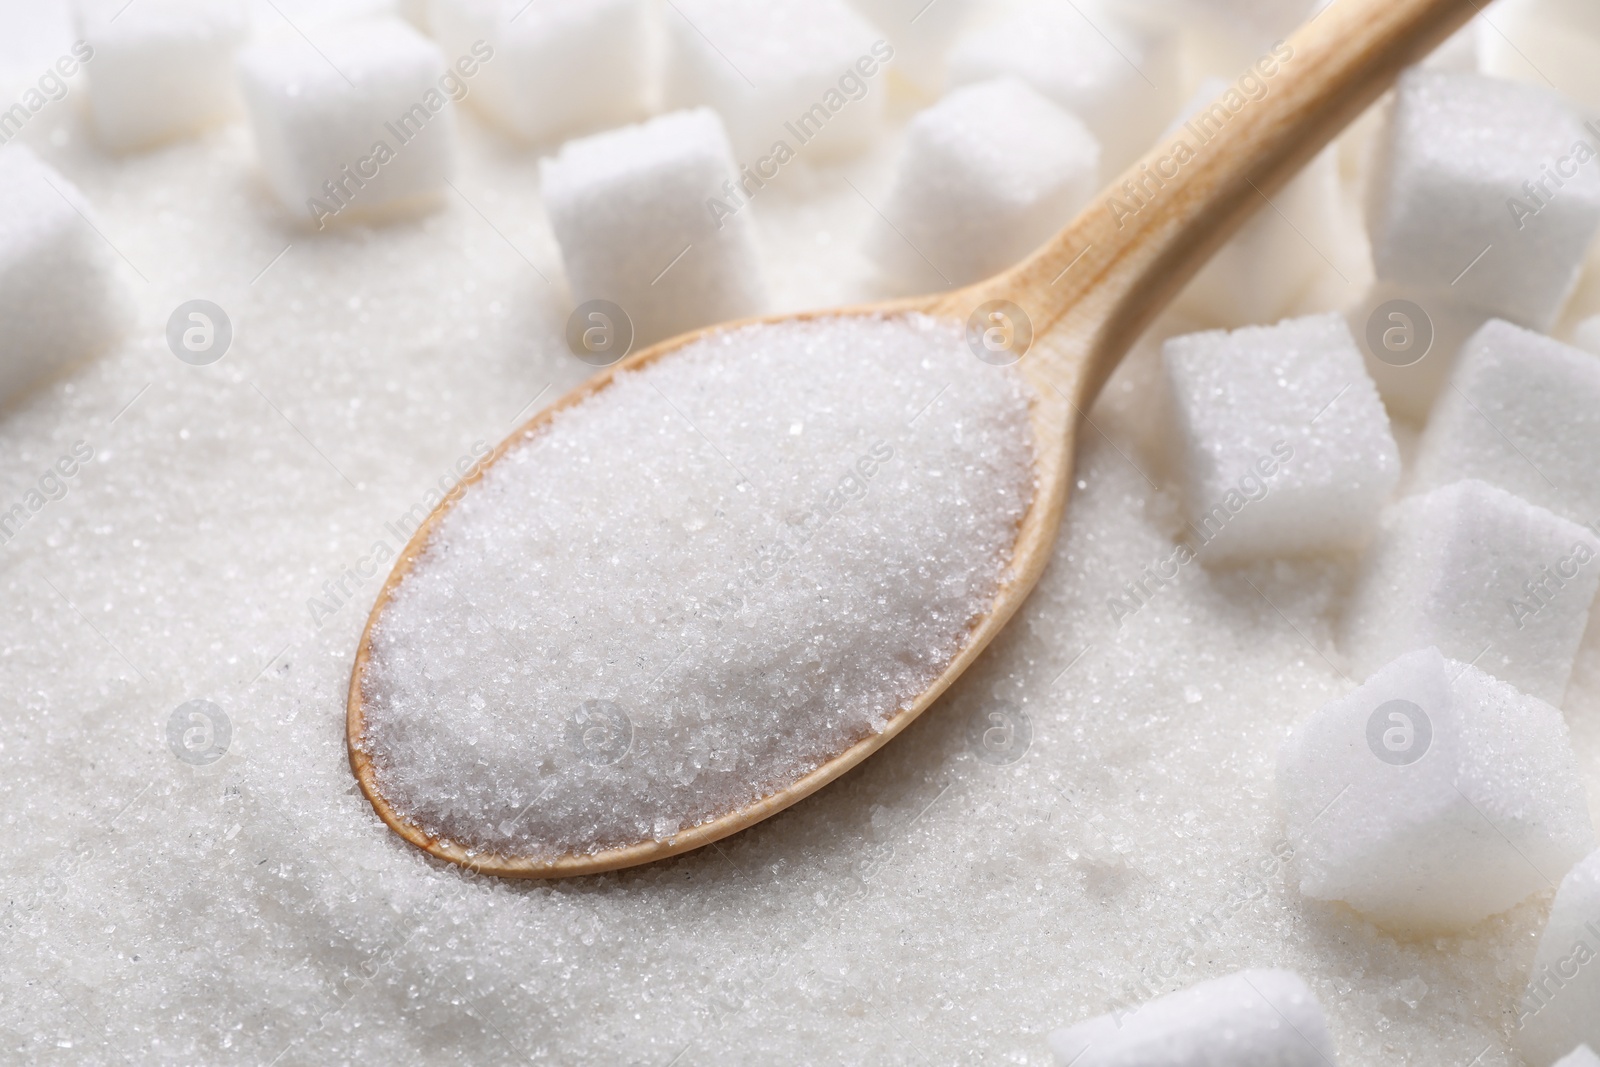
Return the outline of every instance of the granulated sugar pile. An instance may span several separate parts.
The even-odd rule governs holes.
[[[1047,572],[1014,621],[952,690],[882,752],[803,803],[710,848],[628,872],[549,883],[495,881],[431,859],[384,827],[353,781],[344,742],[346,686],[367,613],[410,528],[495,443],[589,374],[562,337],[572,303],[539,192],[538,154],[463,112],[457,172],[435,211],[314,233],[274,200],[241,123],[127,158],[106,156],[88,136],[79,82],[30,117],[20,139],[84,193],[131,297],[134,321],[116,348],[0,411],[0,511],[37,497],[0,549],[0,1062],[17,1064],[418,1065],[445,1064],[1051,1064],[1050,1031],[1233,972],[1295,971],[1322,1006],[1340,1067],[1522,1067],[1511,1034],[1556,887],[1449,937],[1397,938],[1341,904],[1303,896],[1273,776],[1284,738],[1359,681],[1338,652],[1338,619],[1360,568],[1351,554],[1213,568],[1196,560],[1134,602],[1126,587],[1172,559],[1185,524],[1155,341],[1224,323],[1180,309],[1158,323],[1087,414],[1067,518]],[[705,490],[676,504],[675,530],[748,546],[826,493],[882,438],[895,452],[816,540],[854,523],[898,506],[895,484],[966,485],[976,413],[1021,403],[993,366],[902,367],[848,419],[828,417],[803,382],[760,399],[774,434],[756,434],[663,379],[630,383],[662,447],[630,459],[590,449],[593,472],[688,460]],[[843,305],[872,295],[872,269],[860,247],[892,183],[900,132],[918,106],[895,88],[871,151],[843,164],[790,160],[736,216],[758,256],[773,311]],[[1264,210],[1236,250],[1289,249],[1308,263],[1310,284],[1275,316],[1341,310],[1358,302],[1372,277],[1356,204],[1376,125],[1366,120],[1325,157],[1334,219],[1324,235]],[[999,561],[919,575],[928,637],[900,664],[867,655],[873,617],[906,619],[888,603],[828,628],[822,652],[898,673],[871,677],[886,703],[855,712],[866,725],[952,643]],[[595,578],[639,587],[592,643],[527,640],[495,686],[556,686],[671,611],[666,586],[638,573]],[[677,651],[643,640],[602,671],[612,685],[562,693],[623,708],[643,741],[675,711],[647,690]],[[1590,805],[1600,796],[1600,632],[1591,627],[1561,709]],[[165,338],[174,308],[211,300],[232,320],[232,349],[209,367],[179,362]],[[34,49],[0,32],[1,103],[14,100],[70,48],[71,33],[45,24]],[[442,634],[462,634],[459,668],[516,633],[511,612],[480,628],[459,608],[438,616]],[[944,517],[885,542],[885,574],[955,530]],[[506,484],[583,469],[537,465],[536,441],[492,470]],[[749,601],[824,579],[802,553]],[[559,528],[621,535],[612,512],[594,505]],[[516,559],[534,598],[578,577],[539,574],[535,554]],[[1598,306],[1592,266],[1553,334]],[[33,0],[0,6],[7,28],[49,23]],[[273,6],[304,25],[322,5],[276,0],[256,13],[279,30]],[[486,753],[482,782],[536,756]],[[488,731],[502,707],[450,693]],[[1494,230],[1495,250],[1476,268],[1504,270],[1513,245]],[[1539,222],[1585,206],[1568,188]],[[645,502],[619,490],[613,505],[643,522]],[[605,707],[583,729],[606,753]],[[749,608],[724,620],[723,632],[768,617]],[[1019,462],[982,449],[983,462],[1014,473]],[[1417,434],[1397,426],[1407,473]],[[995,543],[1007,515],[969,536]],[[703,768],[728,752],[708,733]],[[817,385],[845,372],[819,357]],[[673,525],[642,532],[678,546]]]
[[[617,381],[504,456],[447,516],[378,623],[366,686],[368,739],[382,793],[405,818],[434,835],[509,854],[548,857],[663,838],[772,793],[879,728],[941,673],[993,596],[1033,488],[1026,388],[1017,372],[974,360],[958,326],[917,317],[898,319],[823,319],[719,333]]]

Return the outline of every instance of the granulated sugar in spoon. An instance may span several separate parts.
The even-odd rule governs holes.
[[[600,374],[518,429],[416,533],[378,597],[355,657],[346,718],[350,759],[360,786],[384,822],[408,841],[441,858],[506,877],[553,877],[613,870],[692,850],[763,820],[838,777],[889,741],[943,693],[1011,618],[1044,570],[1068,499],[1076,425],[1130,343],[1226,237],[1391,82],[1474,13],[1473,0],[1339,0],[1250,70],[1255,81],[1204,143],[1185,130],[1169,137],[1046,246],[1018,267],[972,287],[927,298],[718,326],[654,345]]]

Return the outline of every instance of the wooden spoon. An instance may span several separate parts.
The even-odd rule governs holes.
[[[988,302],[1003,301],[1023,310],[1034,337],[1018,365],[1038,394],[1031,413],[1038,489],[1015,543],[1011,575],[960,651],[933,683],[886,724],[795,782],[764,799],[666,839],[546,861],[480,852],[437,839],[399,816],[377,789],[373,762],[360,746],[364,736],[363,685],[375,625],[454,500],[444,500],[417,531],[376,599],[355,659],[348,695],[347,740],[352,770],[379,816],[401,837],[436,856],[488,874],[534,878],[589,874],[641,864],[704,846],[781,811],[854,767],[904,729],[960,676],[1007,623],[1033,588],[1050,558],[1071,484],[1077,423],[1134,339],[1232,232],[1393,82],[1403,68],[1418,61],[1477,12],[1476,0],[1337,0],[1290,39],[1262,56],[1207,113],[1166,138],[1032,258],[1001,275],[962,290],[911,300],[755,320],[768,323],[824,316],[920,312],[965,323]],[[605,389],[618,371],[643,368],[724,325],[658,343],[605,370],[536,416],[502,442],[466,483],[550,421],[552,415]]]

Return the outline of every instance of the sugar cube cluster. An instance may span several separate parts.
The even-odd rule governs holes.
[[[243,109],[265,183],[286,214],[317,232],[343,223],[380,224],[469,196],[452,188],[460,106],[550,158],[542,191],[574,305],[606,294],[633,320],[640,341],[766,309],[766,287],[752,253],[754,204],[786,168],[833,164],[859,154],[884,134],[891,91],[922,103],[887,186],[862,194],[874,212],[863,248],[884,290],[905,293],[960,286],[1002,270],[1038,247],[1083,207],[1101,182],[1140,154],[1172,119],[1186,71],[1180,37],[1201,38],[1210,26],[1265,48],[1303,16],[1304,0],[1153,0],[1146,11],[1085,10],[1033,0],[997,17],[969,0],[776,0],[754,7],[739,0],[412,0],[385,16],[378,6],[297,21],[278,11],[251,21],[241,0],[152,0],[135,5],[77,0],[79,26],[96,55],[90,104],[99,140],[117,151],[143,151],[202,131]],[[1237,244],[1198,291],[1232,322],[1286,309],[1315,269],[1302,248],[1292,270],[1280,226]],[[703,119],[667,125],[692,134],[679,152],[667,151],[646,120],[654,113],[712,115],[728,148],[709,166]],[[1286,200],[1291,227],[1314,231],[1332,172],[1322,163]],[[632,181],[574,165],[597,143],[637,160]],[[627,229],[645,237],[622,255],[595,243]],[[1199,65],[1211,71],[1226,62],[1213,53]],[[662,244],[683,238],[663,261]]]
[[[1600,439],[1600,316],[1565,327],[1572,345],[1549,337],[1572,295],[1600,223],[1599,134],[1566,99],[1547,88],[1493,79],[1454,61],[1411,72],[1401,81],[1372,161],[1367,218],[1376,281],[1348,316],[1313,316],[1172,337],[1163,344],[1161,365],[1174,472],[1187,519],[1181,537],[1212,573],[1298,555],[1334,555],[1350,562],[1353,584],[1337,613],[1327,657],[1346,672],[1350,690],[1303,720],[1282,745],[1276,774],[1295,887],[1317,906],[1352,910],[1384,932],[1403,938],[1458,934],[1561,884],[1513,1037],[1530,1063],[1585,1062],[1598,1042],[1591,959],[1600,959],[1600,914],[1594,910],[1595,835],[1585,781],[1563,708],[1600,587],[1600,488],[1592,470]],[[1189,315],[1204,321],[1267,321],[1299,299],[1292,257],[1266,253],[1253,265],[1245,252],[1272,239],[1259,219],[1184,294]],[[1410,340],[1421,329],[1433,347],[1419,363],[1373,343]],[[1421,429],[1405,471],[1391,418]],[[1085,1030],[1057,1056],[1094,1058]],[[1283,263],[1279,276],[1245,287],[1240,280]],[[1336,217],[1326,201],[1308,214]]]
[[[1600,358],[1495,318],[1472,336],[1422,436],[1407,496],[1383,508],[1344,609],[1339,637],[1346,664],[1366,681],[1301,724],[1283,747],[1278,770],[1279,793],[1304,895],[1344,903],[1385,929],[1407,934],[1464,931],[1561,879],[1594,845],[1586,795],[1561,711],[1600,584],[1600,530],[1587,465],[1593,416],[1585,402],[1600,386]]]

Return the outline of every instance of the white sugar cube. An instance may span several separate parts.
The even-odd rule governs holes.
[[[127,312],[124,294],[114,272],[113,253],[89,223],[94,213],[76,188],[21,144],[0,148],[0,325],[0,403],[109,346],[121,332]]]
[[[894,57],[894,49],[870,23],[841,0],[763,0],[759,5],[743,0],[675,0],[663,14],[667,38],[666,101],[672,107],[710,106],[724,117],[739,160],[752,164],[782,141],[790,153],[802,152],[814,160],[848,155],[870,146],[880,129],[886,92],[884,66]]]
[[[1050,1034],[1049,1043],[1058,1067],[1291,1067],[1328,1067],[1337,1061],[1322,1008],[1302,978],[1286,970],[1253,969],[1206,981],[1131,1009],[1100,1016]]]
[[[455,119],[451,95],[459,95],[438,46],[396,17],[337,24],[315,32],[315,44],[297,38],[254,44],[241,52],[238,63],[240,80],[259,156],[271,188],[282,203],[320,227],[336,216],[369,214],[438,197],[448,179],[455,158]]]
[[[1184,495],[1192,533],[1208,560],[1229,561],[1315,552],[1357,546],[1369,535],[1399,479],[1400,460],[1386,415],[1343,318],[1329,314],[1287,321],[1274,326],[1191,334],[1166,341],[1163,357],[1183,459]]]
[[[1600,224],[1600,163],[1591,144],[1595,138],[1565,101],[1553,91],[1469,74],[1413,70],[1400,81],[1383,149],[1383,160],[1373,181],[1369,225],[1377,277],[1406,286],[1425,307],[1432,295],[1537,329],[1548,330],[1576,282],[1587,249]]]
[[[1344,619],[1344,650],[1363,673],[1406,653],[1432,645],[1552,704],[1561,704],[1600,580],[1600,539],[1587,529],[1481,481],[1467,480],[1403,500],[1388,512]]]
[[[540,143],[642,119],[648,110],[646,98],[652,69],[647,49],[650,5],[644,0],[450,0],[438,0],[430,23],[450,64],[481,57],[486,48],[492,55],[469,85],[466,101],[495,123],[524,140]]]
[[[1574,866],[1561,881],[1530,971],[1528,986],[1516,1011],[1513,1041],[1528,1063],[1549,1063],[1579,1044],[1590,1048],[1575,1050],[1560,1063],[1574,1067],[1589,1067],[1600,1062],[1589,1049],[1600,1047],[1600,851]]]
[[[1581,524],[1600,522],[1600,480],[1593,466],[1600,453],[1600,357],[1495,319],[1484,326],[1462,349],[1449,387],[1440,396],[1422,439],[1416,466],[1416,488],[1426,490],[1467,478],[1481,479]]]
[[[949,61],[949,83],[958,86],[1009,75],[1020,78],[1084,121],[1102,144],[1102,176],[1117,173],[1152,145],[1178,105],[1178,53],[1176,35],[1134,27],[1098,11],[1093,21],[1075,5],[1038,1],[1009,18],[966,37],[955,46]]]
[[[1098,185],[1099,145],[1083,123],[1019,80],[1005,78],[959,89],[911,120],[892,188],[882,204],[883,218],[873,233],[869,250],[885,275],[906,291],[921,292],[977,281],[1016,263],[1063,227],[1090,198]]]
[[[714,213],[707,202],[727,197],[736,174],[724,126],[709,108],[663,115],[648,122],[570,142],[542,165],[544,202],[563,255],[575,302],[604,298],[620,306],[632,320],[637,343],[644,344],[700,326],[758,313],[764,305],[765,295],[747,212]]]
[[[1600,1067],[1600,1057],[1587,1045],[1581,1045],[1573,1050],[1572,1052],[1555,1063],[1553,1067]]]
[[[1303,893],[1310,898],[1345,902],[1381,927],[1418,934],[1463,930],[1552,884],[1595,846],[1586,795],[1562,715],[1557,709],[1465,663],[1455,662],[1431,648],[1406,654],[1378,671],[1350,695],[1330,702],[1294,731],[1281,750],[1276,781]]]
[[[234,53],[248,35],[248,17],[241,0],[141,0],[130,5],[126,0],[81,0],[76,9],[77,32],[94,51],[89,70],[89,110],[99,142],[115,151],[136,150],[188,135],[235,116],[239,107],[233,69]]]
[[[894,71],[925,90],[936,91],[943,83],[948,52],[957,36],[977,8],[976,0],[877,0],[852,0],[854,6],[869,18],[895,51]]]

